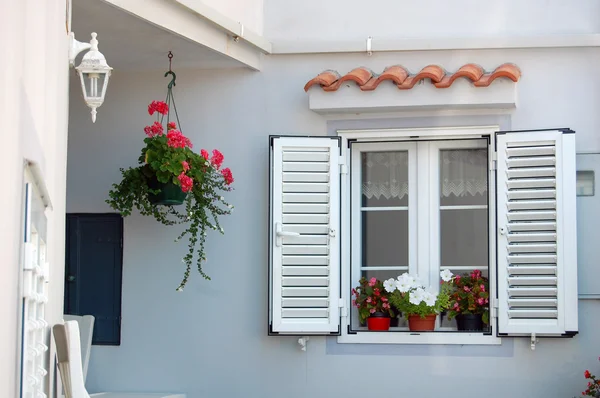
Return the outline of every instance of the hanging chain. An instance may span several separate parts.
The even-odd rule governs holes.
[[[169,64],[169,69],[164,76],[166,77],[171,74],[172,78],[168,85],[167,96],[165,101],[169,108],[167,115],[167,126],[170,120],[170,112],[172,108],[174,110],[177,122],[178,129],[182,131],[176,107],[175,102],[174,96],[172,91],[172,87],[176,85],[176,76],[172,69],[172,64],[173,54],[170,50],[168,54]],[[164,116],[161,119],[161,123],[162,123]]]

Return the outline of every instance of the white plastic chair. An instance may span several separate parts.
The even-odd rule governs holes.
[[[85,387],[81,357],[81,340],[78,323],[77,321],[67,321],[63,324],[58,324],[53,327],[53,333],[56,346],[58,366],[65,395],[65,398],[185,398],[185,394],[143,393],[100,393],[89,395]]]
[[[86,381],[92,342],[94,325],[95,320],[94,316],[90,315],[79,316],[73,315],[64,315],[63,317],[65,321],[75,321],[78,323],[80,334],[80,342],[82,367],[84,383]]]

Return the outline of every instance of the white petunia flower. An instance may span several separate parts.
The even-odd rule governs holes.
[[[223,201],[226,199],[222,196],[221,196],[218,198],[222,201]]]
[[[424,299],[425,295],[425,291],[421,288],[418,288],[413,291],[411,291],[409,295],[409,302],[415,305],[419,305]]]
[[[424,300],[427,306],[434,306],[436,301],[436,296],[433,294],[429,292],[426,292],[424,298]]]
[[[387,292],[392,293],[397,289],[396,282],[393,277],[383,282],[384,287]]]
[[[452,279],[453,275],[453,273],[448,269],[445,270],[440,273],[440,275],[441,277],[444,282],[448,282]]]

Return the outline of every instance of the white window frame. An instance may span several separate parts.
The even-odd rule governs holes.
[[[342,139],[342,156],[346,159],[359,155],[351,153],[347,140],[352,140],[375,151],[380,148],[390,149],[393,144],[400,150],[415,145],[414,141],[435,139],[444,140],[480,139],[486,136],[491,137],[488,151],[490,162],[488,169],[489,203],[489,250],[490,310],[490,323],[492,327],[492,334],[455,332],[420,333],[410,332],[368,332],[348,333],[352,311],[344,311],[341,321],[341,334],[337,339],[338,343],[379,344],[448,344],[471,345],[501,345],[501,338],[496,336],[496,288],[495,195],[495,175],[492,158],[494,133],[499,130],[499,126],[482,126],[480,127],[399,129],[347,130],[338,130],[338,134]],[[357,227],[358,217],[350,217],[352,211],[350,203],[350,178],[359,178],[355,172],[342,175],[341,186],[341,226],[342,236],[341,249],[342,301],[349,306],[351,299],[351,250],[353,259],[360,253],[360,246],[351,241],[350,228]],[[428,212],[428,216],[439,217],[439,206],[429,192],[431,184],[422,184],[418,186],[409,186],[409,195],[418,194],[409,197],[429,197],[430,206],[420,206],[418,210],[410,207],[408,211]],[[422,256],[415,260],[414,255],[409,252],[409,265],[418,260],[417,269],[411,272],[418,271],[421,277],[426,276],[433,278],[430,274],[430,259]],[[449,147],[453,147],[453,143],[441,142],[437,144],[430,143],[429,147],[431,151]],[[425,159],[421,157],[417,166],[431,168],[431,155]],[[416,217],[409,217],[409,229],[416,228]],[[417,252],[433,254],[432,248],[418,248]],[[431,236],[419,240],[428,246]],[[417,173],[414,166],[408,173]],[[411,160],[409,152],[409,165]],[[439,257],[434,260],[439,262]],[[400,141],[412,141],[403,143]],[[355,158],[353,164],[357,163]],[[354,184],[359,183],[357,179]]]

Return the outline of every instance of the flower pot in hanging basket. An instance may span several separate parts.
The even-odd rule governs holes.
[[[460,314],[456,316],[458,330],[463,331],[482,331],[484,326],[483,320],[482,318],[483,314]]]
[[[431,315],[427,315],[423,318],[419,315],[408,315],[409,331],[433,331],[435,328],[435,322],[437,315],[432,313]]]
[[[367,317],[367,322],[368,330],[375,331],[385,331],[389,330],[390,326],[390,318],[389,314],[381,312],[376,312]]]
[[[148,181],[148,187],[153,190],[161,190],[156,194],[148,193],[148,200],[153,204],[170,206],[183,204],[187,196],[187,193],[182,191],[181,186],[175,184],[170,181],[166,183],[162,183],[156,180],[156,178],[153,178]]]

